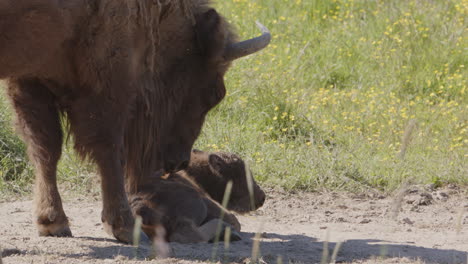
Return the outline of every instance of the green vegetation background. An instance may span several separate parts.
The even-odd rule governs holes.
[[[203,150],[236,152],[248,160],[257,180],[265,185],[280,186],[290,189],[316,190],[325,188],[336,190],[363,191],[374,189],[392,191],[403,183],[468,184],[468,105],[467,86],[468,48],[468,0],[442,0],[430,1],[408,0],[380,1],[358,0],[225,0],[216,2],[216,7],[237,28],[241,38],[249,38],[258,34],[254,21],[259,20],[271,30],[273,37],[270,47],[263,52],[235,62],[226,77],[228,93],[224,101],[210,113],[196,147]],[[31,192],[32,171],[26,160],[24,147],[11,130],[11,113],[5,99],[0,102],[0,190],[3,194]],[[60,183],[70,189],[85,191],[98,188],[92,166],[79,163],[68,144],[59,169]]]

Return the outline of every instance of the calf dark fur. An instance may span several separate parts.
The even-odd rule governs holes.
[[[212,153],[193,150],[191,157],[190,164],[185,170],[167,175],[163,178],[156,176],[148,182],[144,184],[138,193],[130,195],[130,205],[135,215],[140,215],[143,220],[143,230],[153,240],[158,234],[158,226],[164,227],[166,240],[172,242],[187,243],[206,242],[214,238],[217,230],[217,224],[221,223],[222,227],[231,226],[233,231],[240,231],[241,226],[236,217],[221,206],[226,186],[229,181],[233,182],[231,196],[227,207],[241,213],[254,210],[263,205],[265,194],[255,182],[241,158],[235,154],[222,152]],[[249,193],[248,180],[252,184],[254,191],[252,197]],[[238,234],[232,237],[238,240]],[[253,201],[249,203],[251,196]]]
[[[231,180],[233,184],[232,191],[230,195],[230,199],[227,205],[227,209],[240,213],[244,213],[255,210],[262,206],[265,200],[265,193],[256,182],[250,170],[242,159],[236,154],[225,152],[206,152],[193,149],[189,165],[185,170],[171,174],[171,177],[186,178],[191,179],[207,193],[214,200],[221,203],[224,196],[227,184]]]
[[[158,232],[158,227],[163,227],[165,240],[172,242],[187,243],[207,242],[215,237],[217,225],[212,223],[220,223],[225,227],[229,225],[233,231],[240,231],[240,224],[235,216],[226,210],[218,203],[210,198],[204,191],[194,184],[182,181],[175,177],[164,179],[160,177],[156,177],[149,182],[145,184],[138,193],[129,195],[130,205],[135,215],[140,215],[143,220],[142,230],[152,239],[162,234]]]

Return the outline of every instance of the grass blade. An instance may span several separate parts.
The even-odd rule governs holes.
[[[217,254],[218,247],[218,243],[220,238],[220,234],[222,230],[222,222],[220,221],[218,225],[215,237],[212,255],[212,259],[214,262]],[[229,181],[226,186],[226,187],[222,203],[222,205],[225,209],[226,208],[229,201],[232,190],[233,182],[231,181]],[[223,219],[224,217],[224,211],[221,211],[221,215],[220,218]]]

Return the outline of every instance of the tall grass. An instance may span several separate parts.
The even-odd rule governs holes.
[[[259,34],[254,23],[257,19],[268,26],[274,36],[271,45],[261,53],[236,61],[226,77],[228,93],[224,101],[210,113],[196,147],[205,150],[222,150],[236,152],[249,161],[256,179],[265,184],[294,189],[314,190],[323,188],[363,191],[370,189],[393,190],[403,182],[444,184],[449,183],[468,185],[468,100],[467,96],[468,38],[467,30],[468,0],[431,1],[411,0],[377,1],[363,0],[216,0],[216,8],[232,22],[243,39]],[[30,183],[31,173],[24,160],[24,147],[13,135],[7,124],[10,114],[1,100],[0,159],[4,164],[1,169],[0,190],[22,190]],[[59,174],[62,183],[85,189],[92,185],[91,168],[77,163],[78,159],[67,147]],[[411,133],[405,136],[405,132],[410,125]]]
[[[5,84],[0,82],[0,113],[0,200],[21,196],[29,194],[32,190],[31,185],[34,179],[32,166],[28,162],[25,145],[18,137],[13,127],[13,116],[11,107],[4,93],[5,89]],[[94,175],[94,166],[86,162],[82,162],[79,158],[73,151],[72,145],[73,145],[72,139],[65,139],[61,160],[58,167],[58,172],[59,184],[68,190],[97,194],[99,184],[95,183],[99,180]]]
[[[467,29],[468,0],[434,1],[398,0],[394,1],[334,0],[329,1],[309,0],[228,0],[217,2],[217,7],[239,30],[239,34],[243,39],[258,34],[253,21],[259,20],[270,28],[274,38],[269,48],[260,54],[237,61],[227,77],[228,96],[217,109],[211,112],[197,148],[238,152],[250,161],[255,176],[261,181],[273,185],[311,190],[322,188],[361,190],[372,188],[391,191],[404,181],[442,184],[447,183],[468,184],[468,102],[467,94],[468,40]],[[411,137],[405,137],[405,130],[411,126]]]
[[[11,112],[7,102],[4,99],[0,101],[0,200],[4,194],[15,194],[22,195],[25,191],[31,182],[32,169],[27,165],[26,151],[23,143],[17,138],[11,125]],[[0,88],[3,88],[2,83],[0,83]]]

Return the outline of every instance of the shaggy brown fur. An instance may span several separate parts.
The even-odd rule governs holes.
[[[221,212],[225,214],[223,221],[233,227],[234,231],[240,231],[240,224],[235,216],[223,209],[221,205],[227,183],[233,181],[232,194],[228,204],[228,208],[242,213],[254,210],[263,205],[265,194],[251,177],[254,188],[254,208],[251,206],[246,174],[245,164],[240,157],[234,154],[221,152],[217,153],[209,153],[193,149],[189,166],[185,170],[167,175],[162,179],[155,177],[152,182],[145,184],[138,193],[129,197],[131,206],[134,213],[143,217],[143,231],[153,239],[156,235],[157,226],[162,225],[166,231],[166,237],[168,241],[184,243],[206,242],[214,237],[217,226],[212,224],[215,219],[221,221]]]
[[[56,167],[60,157],[63,134],[61,129],[60,115],[67,117],[77,152],[97,164],[101,178],[103,202],[102,220],[108,232],[121,241],[130,242],[134,222],[125,192],[136,193],[140,182],[152,172],[163,168],[168,172],[184,166],[188,162],[193,142],[197,138],[207,112],[225,96],[223,77],[229,65],[223,58],[224,47],[234,41],[234,36],[224,19],[208,6],[208,0],[174,0],[170,1],[124,0],[0,0],[0,78],[8,79],[8,93],[16,112],[18,129],[27,145],[29,157],[35,168],[36,177],[35,214],[40,235],[71,236],[67,218],[63,210],[56,182]]]

